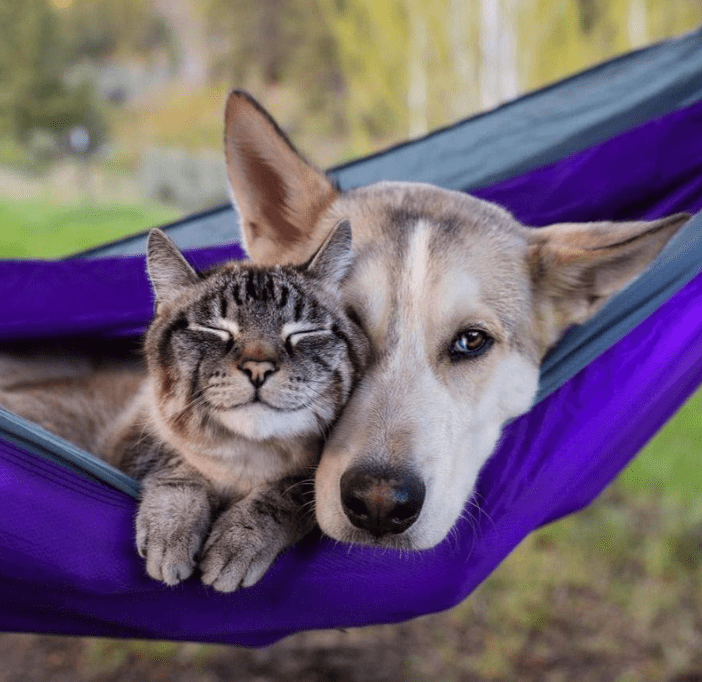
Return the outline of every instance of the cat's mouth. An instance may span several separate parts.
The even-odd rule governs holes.
[[[256,392],[252,397],[246,400],[235,403],[219,404],[208,401],[209,406],[214,410],[218,412],[233,412],[247,408],[254,407],[258,407],[268,409],[272,411],[280,413],[301,411],[309,408],[308,404],[294,405],[276,405],[264,399]]]
[[[239,411],[247,408],[255,410],[257,414],[264,414],[264,410],[280,414],[303,411],[312,409],[315,402],[307,392],[299,390],[287,390],[281,386],[272,385],[268,382],[261,386],[243,385],[238,382],[219,381],[205,386],[201,392],[202,400],[206,407],[218,413]]]
[[[316,418],[307,405],[288,407],[280,407],[272,404],[258,397],[234,405],[220,406],[215,407],[217,421],[234,433],[244,437],[259,440],[284,436],[292,436],[313,435],[319,433],[319,426]]]

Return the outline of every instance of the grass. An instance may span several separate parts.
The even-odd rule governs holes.
[[[0,199],[0,258],[52,258],[66,255],[176,219],[180,215],[176,209],[157,205],[99,205],[87,203],[72,205],[58,205],[44,200],[16,201]]]
[[[685,506],[692,506],[699,503],[702,498],[702,473],[700,467],[700,460],[702,456],[702,389],[689,399],[673,418],[651,441],[621,476],[622,488],[626,495],[641,496],[653,499],[659,496],[664,499],[680,502]]]

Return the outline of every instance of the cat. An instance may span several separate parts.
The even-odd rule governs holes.
[[[133,391],[116,416],[99,420],[86,404],[93,400],[105,400],[106,393],[125,382],[111,369],[91,377],[50,377],[45,380],[54,393],[41,399],[41,382],[17,381],[0,392],[0,403],[78,443],[142,481],[141,494],[136,520],[136,544],[151,577],[172,586],[191,576],[198,566],[204,583],[225,593],[257,583],[279,553],[313,528],[314,516],[310,498],[313,473],[325,436],[357,383],[368,359],[369,345],[358,323],[344,313],[339,296],[340,285],[351,264],[351,229],[347,220],[339,222],[317,253],[303,266],[258,267],[247,263],[230,263],[198,275],[162,230],[150,231],[146,262],[156,301],[156,312],[145,339],[146,376],[128,375],[126,392]],[[91,413],[89,437],[74,428],[77,417]]]

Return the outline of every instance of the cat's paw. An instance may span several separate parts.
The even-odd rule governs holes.
[[[250,587],[260,580],[282,550],[291,544],[290,533],[278,522],[260,515],[250,513],[245,503],[239,503],[226,510],[215,522],[203,549],[200,567],[203,582],[222,592],[232,592],[243,587]]]
[[[193,572],[197,564],[197,557],[210,525],[210,506],[206,495],[194,489],[186,488],[156,487],[145,491],[136,519],[136,542],[139,553],[146,561],[146,570],[150,577],[170,585],[175,585],[189,577]]]

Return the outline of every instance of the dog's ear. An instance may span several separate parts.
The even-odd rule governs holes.
[[[240,217],[245,249],[253,261],[264,265],[306,261],[323,240],[325,235],[316,233],[318,218],[337,196],[339,192],[327,177],[303,158],[270,116],[252,97],[243,91],[235,90],[228,97],[225,114],[225,151],[227,171],[232,197]]]
[[[545,351],[557,341],[569,326],[585,322],[614,294],[624,288],[652,262],[672,236],[689,220],[690,215],[682,213],[651,222],[602,222],[583,224],[560,224],[529,230],[529,266],[534,289],[538,332]]]

